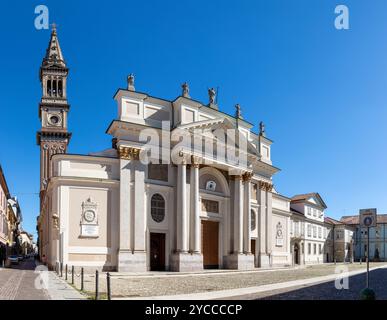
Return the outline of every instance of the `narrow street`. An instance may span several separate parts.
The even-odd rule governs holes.
[[[38,274],[34,272],[36,266],[33,258],[29,258],[19,263],[19,265],[13,265],[12,268],[0,268],[0,300],[49,300],[49,296],[46,290],[42,289],[36,289],[35,285],[35,281],[38,276]]]

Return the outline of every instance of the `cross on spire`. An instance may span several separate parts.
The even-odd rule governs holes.
[[[50,25],[52,30],[52,32],[56,32],[58,26],[55,22]]]

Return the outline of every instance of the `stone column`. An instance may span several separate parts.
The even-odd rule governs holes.
[[[120,158],[120,203],[119,226],[119,246],[120,250],[129,251],[131,248],[131,213],[130,207],[131,199],[130,185],[131,181],[131,164],[129,159],[125,158]]]
[[[199,164],[197,159],[193,157],[191,168],[191,179],[190,179],[192,212],[193,230],[193,244],[192,249],[194,253],[201,253],[201,229],[200,210],[199,187]]]
[[[259,212],[260,222],[259,229],[261,242],[259,256],[259,266],[262,267],[266,266],[270,266],[271,261],[270,257],[272,252],[272,234],[273,230],[272,221],[272,194],[271,192],[273,187],[271,183],[263,181],[260,181],[259,186]]]
[[[181,164],[178,164],[177,192],[177,226],[177,250],[180,252],[188,252],[188,226],[187,212],[186,189],[186,162],[182,162]]]
[[[243,212],[244,205],[243,200],[244,200],[243,193],[242,176],[236,175],[234,182],[235,197],[234,208],[234,253],[243,254]]]
[[[244,229],[243,246],[243,250],[245,254],[251,254],[251,199],[251,181],[252,175],[251,173],[247,173],[243,175],[244,187],[244,219],[243,217],[244,226],[243,231]]]
[[[267,228],[266,239],[266,251],[271,257],[273,245],[272,242],[272,237],[273,229],[275,233],[276,232],[274,228],[276,227],[272,225],[272,195],[271,191],[272,186],[268,184],[266,188],[266,224]]]
[[[145,165],[138,160],[135,161],[134,180],[134,192],[133,196],[136,200],[133,202],[134,206],[134,213],[133,229],[134,240],[133,238],[135,252],[144,253],[145,251],[145,237],[146,215],[144,203],[145,203]]]
[[[120,161],[120,202],[119,237],[118,272],[143,272],[147,270],[146,264],[145,243],[145,225],[144,198],[144,187],[140,187],[144,185],[144,179],[143,170],[139,166],[138,162],[139,158],[139,149],[120,146],[118,150]],[[131,186],[132,182],[132,171],[135,170],[134,175],[134,191]],[[141,192],[141,200],[137,199],[134,201],[135,197],[139,196],[138,192]]]
[[[269,266],[269,257],[267,251],[267,230],[268,232],[267,224],[268,226],[267,216],[266,211],[267,213],[266,192],[266,186],[265,182],[261,181],[259,183],[258,197],[259,207],[259,224],[258,235],[260,239],[260,242],[258,250],[258,263],[259,267],[265,267]]]
[[[171,269],[175,271],[185,272],[190,271],[198,271],[203,270],[203,261],[202,256],[200,253],[200,226],[199,189],[199,170],[198,166],[191,166],[191,201],[195,202],[190,204],[192,209],[191,216],[193,225],[194,224],[193,228],[190,228],[194,234],[193,237],[190,237],[188,215],[186,181],[186,164],[185,160],[180,164],[178,164],[177,191],[177,230],[176,228],[177,242],[176,253],[172,256],[171,263]],[[193,239],[193,244],[191,244],[191,252],[187,251],[189,250],[189,238]]]

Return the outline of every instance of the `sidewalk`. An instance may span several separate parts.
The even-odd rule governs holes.
[[[87,297],[83,295],[64,280],[60,279],[56,274],[55,272],[51,271],[49,273],[48,271],[49,281],[49,285],[47,289],[47,292],[50,298],[50,300],[83,300],[87,299]]]
[[[116,298],[113,300],[144,300],[142,299],[151,300],[203,300],[224,299],[258,293],[296,287],[301,286],[309,286],[314,284],[323,283],[336,280],[340,276],[337,274],[331,274],[331,275],[316,277],[307,279],[297,280],[252,287],[207,292],[188,294],[141,297],[132,297]],[[341,277],[347,276],[349,277],[367,272],[364,270],[358,270],[350,272],[346,274],[341,274]],[[387,265],[370,268],[370,271],[383,268],[387,268]]]

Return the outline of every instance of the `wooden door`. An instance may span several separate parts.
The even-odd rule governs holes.
[[[205,269],[215,269],[219,267],[219,223],[211,221],[202,221],[202,247],[203,261],[203,265]]]
[[[151,233],[150,236],[150,259],[151,271],[165,271],[165,234],[161,233]]]

